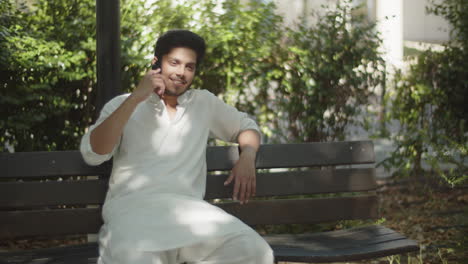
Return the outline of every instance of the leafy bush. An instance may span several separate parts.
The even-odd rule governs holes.
[[[380,43],[372,25],[366,24],[362,17],[352,17],[348,0],[320,18],[317,26],[311,28],[301,25],[294,29],[283,27],[282,18],[275,13],[275,4],[258,1],[238,1],[187,0],[182,4],[176,4],[169,0],[160,0],[149,3],[143,0],[123,0],[121,4],[122,85],[125,91],[131,91],[148,67],[158,35],[172,28],[187,28],[199,33],[208,41],[206,61],[199,71],[193,87],[207,89],[223,97],[228,102],[257,117],[270,141],[317,141],[343,139],[345,127],[354,122],[355,116],[367,103],[374,87],[382,82],[382,61],[376,50]],[[96,75],[95,26],[95,0],[68,1],[62,0],[51,1],[38,0],[32,8],[18,7],[8,0],[1,0],[2,44],[1,55],[1,98],[0,151],[5,151],[8,144],[18,151],[76,149],[84,130],[95,118]]]
[[[316,14],[318,23],[310,27],[304,23],[300,23],[297,29],[287,29],[285,42],[278,52],[279,64],[269,72],[263,82],[261,87],[267,90],[273,80],[277,87],[271,92],[264,92],[268,97],[264,99],[270,111],[268,117],[274,132],[284,136],[281,140],[298,142],[344,140],[346,135],[346,127],[352,124],[358,124],[357,117],[375,95],[374,89],[384,83],[384,61],[377,50],[381,43],[373,24],[368,23],[363,16],[352,15],[358,7],[350,8],[351,1],[344,1],[331,9],[327,9],[323,15]]]
[[[60,0],[53,1],[39,0],[30,8],[23,6],[17,6],[8,0],[1,0],[2,28],[0,82],[1,96],[0,151],[5,151],[8,146],[12,147],[17,151],[76,149],[85,128],[91,124],[96,116],[94,104],[96,93],[96,35],[95,0],[70,1]],[[145,55],[151,54],[155,36],[144,32],[149,28],[157,28],[166,29],[173,26],[183,25],[178,15],[152,17],[162,8],[166,14],[176,14],[170,0],[162,0],[150,5],[140,0],[134,1],[128,0],[121,3],[122,17],[121,22],[122,44],[122,84],[130,91],[150,62]]]
[[[55,1],[50,3],[46,1],[39,2],[38,8],[28,14],[14,7],[8,0],[1,1],[2,9],[2,25],[8,33],[2,44],[2,51],[7,52],[8,56],[2,59],[0,73],[1,90],[0,103],[1,107],[0,112],[2,119],[0,125],[1,143],[14,146],[16,150],[55,149],[58,141],[65,148],[75,144],[79,131],[85,120],[79,118],[84,112],[93,110],[83,108],[90,94],[89,89],[93,86],[94,78],[94,60],[90,59],[94,56],[94,41],[92,37],[92,26],[79,19],[93,14],[93,7],[84,2]],[[74,23],[72,17],[76,17],[79,23]],[[74,116],[73,122],[68,121]]]
[[[390,117],[398,121],[401,125],[401,130],[392,138],[397,144],[398,148],[384,164],[388,167],[398,167],[403,174],[420,173],[422,169],[422,162],[426,162],[450,184],[455,185],[468,180],[468,168],[467,164],[468,152],[467,140],[468,136],[467,126],[468,118],[468,111],[465,100],[468,94],[468,63],[466,59],[468,55],[467,43],[468,7],[468,2],[453,0],[439,4],[435,4],[427,10],[446,17],[454,27],[452,34],[453,41],[445,45],[445,50],[440,52],[428,50],[419,55],[415,64],[411,65],[410,70],[405,74],[399,73],[396,78],[394,94],[389,94],[391,107]]]

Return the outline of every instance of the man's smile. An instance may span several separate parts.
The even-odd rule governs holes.
[[[182,79],[178,79],[170,78],[170,79],[174,84],[179,85],[185,85],[186,83],[186,81]]]

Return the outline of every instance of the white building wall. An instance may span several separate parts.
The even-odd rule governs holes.
[[[435,43],[439,43],[446,42],[449,38],[450,25],[444,18],[431,14],[427,14],[426,9],[431,0],[353,0],[357,4],[364,3],[367,9],[369,18],[373,21],[382,19],[382,16],[378,17],[378,14],[388,13],[401,7],[402,12],[401,16],[402,30],[398,29],[399,33],[403,34],[402,39],[406,41],[411,41]],[[274,1],[278,8],[278,14],[281,14],[285,19],[285,25],[292,26],[298,21],[297,18],[305,14],[311,15],[312,10],[318,10],[323,5],[332,5],[341,0],[263,0],[266,1]],[[309,22],[313,22],[311,17],[309,17]],[[436,0],[440,2],[444,0]]]
[[[277,6],[278,12],[279,15],[283,16],[284,20],[286,26],[290,27],[294,27],[294,25],[298,23],[301,16],[307,15],[308,23],[313,23],[313,18],[311,15],[313,11],[320,10],[322,5],[329,5],[331,6],[337,3],[340,0],[273,0]]]
[[[448,41],[449,39],[450,24],[442,17],[431,14],[427,14],[426,7],[430,4],[430,0],[405,0],[403,4],[403,22],[404,20],[403,28],[404,40],[410,41],[434,43],[442,43]],[[439,3],[444,0],[438,0]]]

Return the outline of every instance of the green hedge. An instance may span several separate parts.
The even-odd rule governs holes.
[[[141,0],[122,0],[121,5],[122,61],[122,83],[125,91],[131,91],[149,65],[155,41],[159,34],[171,28],[185,28],[193,30],[206,38],[208,45],[206,62],[199,70],[194,86],[210,90],[244,111],[256,116],[268,141],[316,141],[344,139],[346,126],[356,122],[356,116],[374,94],[373,89],[383,81],[382,60],[377,51],[380,42],[373,26],[362,17],[352,15],[351,1],[344,1],[338,6],[322,10],[316,26],[307,27],[300,23],[292,28],[286,28],[273,3],[250,1],[245,6],[238,1],[187,0],[181,5],[168,0],[158,0],[151,4]],[[11,0],[1,0],[0,54],[0,116],[0,151],[7,151],[7,145],[17,151],[64,150],[77,148],[82,135],[95,117],[94,99],[96,95],[95,0],[70,1],[66,0],[37,0],[34,6],[19,7]]]

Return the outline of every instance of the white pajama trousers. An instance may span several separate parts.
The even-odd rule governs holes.
[[[126,250],[114,253],[110,256],[106,250],[100,247],[100,257],[97,264],[179,264],[183,263],[192,264],[272,264],[274,261],[273,252],[268,244],[262,237],[252,230],[248,230],[213,239],[184,247],[165,251],[140,251],[129,248]]]

